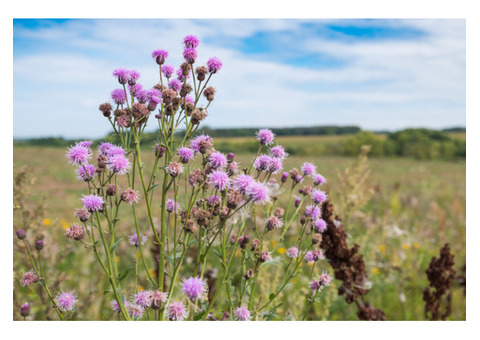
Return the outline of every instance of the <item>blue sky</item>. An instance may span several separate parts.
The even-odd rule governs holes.
[[[402,20],[319,19],[314,20],[280,19],[141,20],[137,19],[115,20],[52,20],[18,19],[13,21],[13,70],[14,138],[53,136],[98,138],[109,132],[109,125],[98,110],[98,105],[109,99],[109,94],[118,85],[111,74],[113,69],[123,67],[139,70],[142,75],[141,82],[147,88],[157,83],[157,66],[151,57],[152,49],[163,48],[170,52],[168,63],[178,66],[182,61],[182,38],[188,34],[196,34],[200,40],[198,62],[205,63],[211,55],[220,58],[225,66],[211,82],[217,91],[206,125],[213,127],[271,127],[329,125],[357,125],[365,129],[380,130],[395,130],[407,127],[441,128],[466,125],[465,100],[465,20],[448,19]]]

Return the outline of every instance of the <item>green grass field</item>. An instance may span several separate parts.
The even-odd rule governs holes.
[[[389,320],[425,320],[422,293],[428,283],[425,272],[431,258],[437,256],[443,244],[449,243],[456,262],[455,268],[459,274],[466,261],[466,166],[465,161],[450,162],[440,161],[421,161],[400,158],[370,159],[368,165],[370,173],[365,182],[358,188],[347,190],[341,173],[355,162],[355,158],[331,157],[304,157],[294,155],[288,158],[284,168],[300,167],[305,160],[313,161],[328,181],[326,188],[339,216],[344,217],[344,225],[349,237],[350,246],[357,242],[364,257],[372,288],[367,296],[367,300],[384,311]],[[56,148],[14,147],[14,172],[28,168],[28,174],[36,179],[26,200],[33,206],[44,200],[45,204],[37,223],[32,229],[44,236],[46,242],[60,244],[68,250],[60,254],[61,247],[52,247],[46,255],[52,261],[48,266],[50,271],[62,271],[62,279],[79,291],[82,304],[92,304],[95,294],[102,295],[101,291],[108,286],[98,279],[99,271],[94,265],[93,255],[77,254],[79,249],[63,238],[64,229],[74,222],[73,211],[81,207],[80,196],[86,193],[86,185],[76,179],[73,168],[65,162],[65,150]],[[356,320],[355,308],[346,304],[343,298],[338,296],[335,289],[329,289],[323,297],[322,303],[316,306],[319,315],[328,320]],[[328,136],[324,137],[279,137],[278,143],[294,149],[324,147],[344,136]],[[466,320],[466,304],[463,288],[456,285],[453,289],[451,320]],[[304,302],[295,295],[306,282],[295,281],[293,286],[284,297],[285,304],[293,306]],[[252,143],[252,138],[218,138],[217,142],[221,151],[236,143]],[[88,310],[92,315],[80,315],[85,318],[91,317],[95,312],[110,316],[108,301],[104,299]],[[14,265],[17,277],[27,264],[26,259],[14,254]],[[145,149],[142,156],[147,170],[153,163],[153,154]],[[131,231],[131,221],[126,220],[118,227],[126,238]],[[244,154],[237,157],[241,167],[248,166],[252,156]],[[21,216],[14,210],[14,229],[21,223]],[[19,287],[16,294],[23,297],[33,293]],[[345,201],[356,202],[364,198],[353,210]],[[276,274],[271,277],[264,277],[258,280],[276,280]],[[141,216],[142,223],[147,224],[145,216]],[[280,255],[286,249],[278,248]],[[53,282],[54,287],[62,282]]]

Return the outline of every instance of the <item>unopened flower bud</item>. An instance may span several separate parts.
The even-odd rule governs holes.
[[[302,199],[298,198],[295,200],[295,207],[298,208],[300,206],[301,200]]]
[[[322,234],[318,233],[314,233],[316,234],[313,234],[312,239],[312,244],[317,244],[321,243],[322,239]]]
[[[258,239],[254,239],[253,241],[252,239],[251,245],[252,243],[251,250],[253,251],[257,249],[260,244],[260,240]]]
[[[230,237],[229,241],[231,245],[235,244],[237,236],[238,235],[234,234]]]
[[[281,182],[284,183],[287,181],[289,175],[288,172],[283,172],[281,179]]]
[[[24,231],[20,229],[21,230],[17,230],[16,234],[18,239],[22,240],[26,238],[26,233]]]
[[[250,268],[245,272],[245,276],[244,276],[246,280],[247,280],[254,277],[254,270]]]
[[[44,242],[41,240],[37,240],[35,244],[35,249],[39,251],[43,249],[44,247]]]
[[[233,162],[235,158],[235,154],[231,152],[229,153],[228,153],[226,157],[227,157],[227,161],[232,162]]]
[[[21,306],[21,308],[20,313],[22,317],[26,317],[28,316],[30,312],[30,308],[28,302],[25,303],[25,304]]]
[[[116,188],[114,184],[110,184],[107,189],[106,191],[106,195],[109,196],[114,196],[116,192]]]

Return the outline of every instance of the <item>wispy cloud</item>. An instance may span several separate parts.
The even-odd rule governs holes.
[[[149,56],[154,48],[164,48],[170,51],[169,63],[181,64],[181,38],[192,33],[200,36],[199,61],[204,62],[211,56],[218,56],[225,66],[212,82],[218,92],[207,125],[220,127],[241,126],[291,126],[321,124],[353,124],[370,129],[395,129],[411,126],[425,126],[435,128],[465,124],[465,20],[252,20],[89,20],[14,22],[14,137],[60,135],[71,137],[99,137],[108,132],[108,126],[97,109],[98,104],[108,99],[110,91],[118,86],[110,73],[116,67],[123,66],[140,70],[144,86],[151,86],[157,82],[157,67]]]

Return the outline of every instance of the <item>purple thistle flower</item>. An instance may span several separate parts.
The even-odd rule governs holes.
[[[125,93],[123,89],[116,89],[111,92],[111,97],[117,105],[121,105],[125,104],[126,100]]]
[[[139,90],[136,94],[135,96],[139,103],[145,104],[149,99],[148,100],[148,95],[147,91],[143,90]]]
[[[110,144],[110,145],[107,150],[107,156],[114,156],[119,155],[124,156],[126,155],[126,151],[120,146]]]
[[[129,243],[133,246],[138,247],[139,245],[139,238],[137,233],[135,233],[129,236]],[[143,245],[145,244],[147,240],[147,236],[143,235],[141,235],[141,244]]]
[[[149,307],[151,303],[151,291],[145,290],[141,291],[140,291],[134,296],[134,300],[135,304],[145,309]]]
[[[325,201],[328,197],[326,193],[323,191],[315,189],[313,189],[312,192],[311,196],[314,203],[316,204],[320,204]]]
[[[136,97],[139,92],[144,90],[142,85],[137,83],[138,84],[133,85],[129,85],[129,90],[131,95],[135,97]]]
[[[269,261],[271,260],[271,256],[270,252],[266,251],[262,251],[260,254],[260,262],[264,262]]]
[[[267,129],[262,129],[258,131],[257,130],[256,137],[257,135],[257,140],[263,145],[267,145],[267,146],[272,144],[275,136],[271,130]]]
[[[267,171],[273,174],[275,174],[279,172],[279,171],[283,169],[283,160],[280,158],[271,158]]]
[[[314,261],[314,256],[312,251],[308,251],[305,256],[304,258],[307,263],[315,262]]]
[[[325,271],[319,276],[319,280],[318,280],[322,286],[328,286],[330,285],[332,281],[332,277],[327,273]]]
[[[202,298],[206,292],[207,291],[206,287],[206,282],[205,282],[198,277],[191,277],[183,280],[182,284],[182,288],[183,292],[187,297],[193,301],[195,301]]]
[[[82,202],[84,206],[84,208],[88,210],[90,213],[98,211],[103,211],[104,207],[104,201],[102,197],[92,194],[90,195],[83,195]]]
[[[129,72],[128,70],[128,84],[131,86],[135,85],[137,81],[140,77],[140,73],[138,71],[134,70],[130,70]]]
[[[325,259],[324,258],[323,254],[321,250],[322,249],[314,249],[316,250],[312,251],[313,260],[316,261]]]
[[[161,93],[158,89],[152,88],[146,92],[147,97],[147,101],[149,101],[153,102],[157,104],[161,102],[162,98],[162,91]]]
[[[184,77],[183,71],[180,67],[176,72],[177,77],[178,81],[179,79],[182,83],[185,79],[185,75]],[[187,73],[186,79],[188,80],[190,77],[190,73]]]
[[[248,185],[245,190],[245,193],[247,196],[253,203],[258,204],[265,204],[269,199],[268,191],[267,187],[263,184],[259,182],[254,181],[254,182]]]
[[[103,155],[107,156],[108,154],[109,149],[114,146],[114,145],[108,142],[102,142],[98,148],[99,153]]]
[[[213,195],[208,198],[208,205],[211,206],[215,205],[219,205],[221,201],[221,198],[220,197],[216,195]]]
[[[166,169],[166,172],[170,174],[173,177],[175,177],[182,173],[183,173],[184,168],[183,168],[182,164],[175,162],[170,162]]]
[[[167,310],[169,319],[173,321],[181,321],[185,319],[188,315],[188,311],[187,310],[182,302],[172,302],[168,305]]]
[[[194,48],[198,47],[199,43],[199,39],[194,35],[187,35],[184,39],[184,43],[186,48]]]
[[[150,291],[150,300],[151,302],[150,307],[153,309],[160,309],[162,305],[163,304],[167,301],[168,297],[168,293],[157,290],[158,291]]]
[[[76,172],[77,172],[77,179],[85,181],[89,181],[95,177],[96,173],[96,167],[90,164],[83,164],[85,165],[80,165]]]
[[[323,233],[327,228],[327,224],[323,219],[319,218],[317,219],[316,219],[314,223],[315,229],[315,231],[320,232],[318,233]]]
[[[296,247],[290,247],[286,252],[287,256],[292,259],[297,258],[298,256],[298,248]]]
[[[110,303],[113,310],[114,311],[118,313],[122,312],[121,311],[120,307],[117,301],[115,299],[110,302],[112,303]]]
[[[128,159],[123,155],[117,154],[118,155],[113,155],[107,158],[106,167],[113,172],[120,175],[123,175],[129,172],[131,165]]]
[[[313,163],[307,162],[306,162],[302,165],[301,169],[302,173],[306,176],[312,175],[316,173],[316,167]]]
[[[92,145],[93,142],[91,141],[79,141],[81,142],[77,142],[76,145],[82,146],[88,148]]]
[[[168,79],[174,74],[175,70],[174,66],[172,65],[163,65],[162,68],[162,72],[167,79]]]
[[[278,145],[271,148],[270,151],[271,156],[275,158],[283,159],[288,156],[288,154],[281,145]]]
[[[264,171],[268,170],[272,159],[270,156],[264,155],[260,155],[260,156],[256,158],[253,164],[253,165],[257,171]]]
[[[319,281],[315,280],[314,280],[309,283],[309,286],[312,292],[314,292],[320,290],[322,287],[321,283]]]
[[[77,302],[78,302],[77,297],[77,295],[72,291],[66,291],[68,292],[63,292],[56,296],[55,301],[56,304],[59,309],[64,312],[69,311],[73,311]]]
[[[172,199],[167,199],[166,206],[166,211],[170,213],[174,212],[175,210],[176,212],[176,206],[177,206],[174,200]]]
[[[73,224],[70,228],[66,229],[65,236],[68,238],[78,241],[83,239],[84,235],[84,227],[78,224]]]
[[[152,57],[156,60],[157,64],[162,65],[168,57],[168,52],[164,50],[157,50],[159,49],[152,51]]]
[[[130,76],[129,73],[130,71],[124,68],[118,68],[113,71],[113,76],[117,77],[118,80],[120,84],[124,84],[123,85],[127,83]]]
[[[225,167],[227,164],[227,159],[225,155],[222,153],[217,151],[213,153],[208,157],[209,164],[210,162],[211,167],[216,169]]]
[[[222,68],[222,64],[221,60],[215,57],[212,57],[207,61],[207,65],[210,73],[215,73],[221,69]]]
[[[168,87],[176,91],[177,92],[179,92],[182,86],[182,82],[180,80],[176,79],[173,79],[168,82]]]
[[[283,172],[281,179],[281,182],[284,183],[288,180],[289,174],[288,172]]]
[[[196,50],[193,48],[185,48],[183,52],[183,56],[186,61],[190,64],[193,64],[198,55]]]
[[[320,174],[314,174],[314,180],[313,184],[316,185],[321,185],[325,183],[326,183],[326,179]]]
[[[85,164],[88,162],[92,155],[90,148],[83,146],[79,145],[75,145],[75,146],[70,147],[67,152],[67,160],[68,158],[70,164],[79,165]]]
[[[227,173],[222,170],[215,170],[209,174],[208,179],[209,184],[211,185],[218,190],[222,191],[226,190],[229,184],[229,178]]]
[[[314,220],[320,217],[321,212],[319,207],[318,206],[308,205],[305,209],[305,215],[313,220]]]
[[[39,277],[38,276],[35,272],[31,270],[32,271],[25,272],[20,280],[20,284],[25,287],[30,286],[30,285],[39,281]]]
[[[140,198],[139,192],[131,188],[128,188],[124,190],[121,195],[121,200],[131,205],[138,202]]]
[[[143,307],[134,303],[130,302],[126,302],[125,305],[130,316],[132,318],[136,320],[140,319],[143,315]]]
[[[246,307],[241,306],[241,307],[236,308],[235,313],[236,319],[239,321],[249,321],[251,317],[250,313]]]
[[[189,162],[194,156],[194,151],[192,148],[188,147],[183,147],[178,149],[178,154],[180,158],[180,161],[185,164]]]
[[[203,153],[212,146],[213,140],[210,136],[202,134],[194,139],[193,141],[192,139],[191,145],[192,149],[199,153]]]
[[[85,209],[77,209],[75,213],[74,212],[75,217],[79,219],[82,222],[87,222],[90,217],[90,213]]]
[[[281,228],[283,225],[283,220],[275,216],[270,216],[272,217],[267,218],[265,222],[266,224],[266,228],[270,231],[271,231],[277,228]]]

